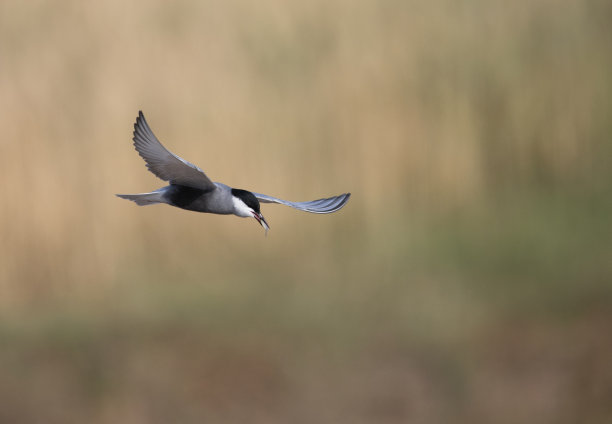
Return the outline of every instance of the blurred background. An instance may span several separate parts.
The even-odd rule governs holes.
[[[612,5],[606,1],[394,1],[115,1],[98,2],[2,0],[0,10],[0,422],[7,423],[525,423],[612,423],[612,71]],[[269,204],[262,209],[272,228],[267,238],[254,220],[199,214],[162,206],[139,208],[113,194],[147,192],[165,185],[148,172],[131,145],[132,127],[139,108],[167,148],[202,167],[213,180],[296,201],[352,192],[351,202],[335,215],[317,216]]]

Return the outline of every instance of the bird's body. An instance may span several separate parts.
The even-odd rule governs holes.
[[[226,185],[219,183],[214,184],[218,187],[211,191],[206,191],[190,187],[178,185],[171,185],[166,187],[166,195],[169,204],[187,210],[206,213],[225,214],[233,214],[234,211],[232,199],[231,188]]]
[[[231,196],[231,188],[221,183],[216,183],[217,188],[209,191],[181,185],[172,184],[161,188],[151,193],[147,193],[128,195],[117,195],[120,197],[130,200],[132,200],[141,205],[160,203],[164,203],[187,210],[206,213],[225,214],[234,214]]]
[[[212,182],[200,168],[184,160],[165,149],[150,129],[141,111],[134,126],[134,145],[139,154],[145,161],[149,170],[161,179],[170,182],[169,185],[149,193],[131,194],[116,194],[122,198],[131,200],[141,206],[162,203],[187,210],[206,213],[223,214],[232,214],[242,217],[254,217],[267,231],[269,227],[260,211],[260,202],[267,203],[279,203],[312,213],[329,213],[337,211],[345,205],[350,196],[350,192],[338,196],[306,202],[291,202],[269,196],[240,189],[233,188],[218,182]]]

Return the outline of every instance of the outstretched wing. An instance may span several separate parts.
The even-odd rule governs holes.
[[[273,203],[282,204],[303,211],[322,214],[335,212],[342,208],[348,201],[350,197],[351,193],[345,193],[338,196],[315,200],[302,202],[292,202],[284,200],[263,194],[253,193],[253,194],[261,203]]]
[[[200,168],[181,158],[167,150],[158,140],[148,125],[141,110],[134,126],[133,139],[135,148],[141,157],[145,160],[147,168],[155,175],[162,180],[175,184],[187,186],[204,190],[212,190],[216,188],[214,184]]]

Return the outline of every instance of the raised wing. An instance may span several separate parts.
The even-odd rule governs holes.
[[[291,202],[263,194],[253,193],[253,194],[261,203],[273,203],[282,204],[303,211],[322,214],[331,213],[339,210],[347,203],[350,197],[351,193],[345,193],[341,195],[322,199],[302,202]]]
[[[134,145],[140,156],[145,160],[147,168],[155,175],[162,180],[175,184],[187,186],[204,190],[212,190],[216,188],[214,184],[200,168],[181,158],[167,150],[158,140],[148,125],[142,111],[139,111],[139,115],[136,120],[134,127],[133,137]]]

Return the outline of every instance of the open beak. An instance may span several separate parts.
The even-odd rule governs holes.
[[[267,236],[267,232],[269,229],[270,228],[264,217],[261,213],[258,213],[254,212],[253,215],[254,217],[265,230]]]

